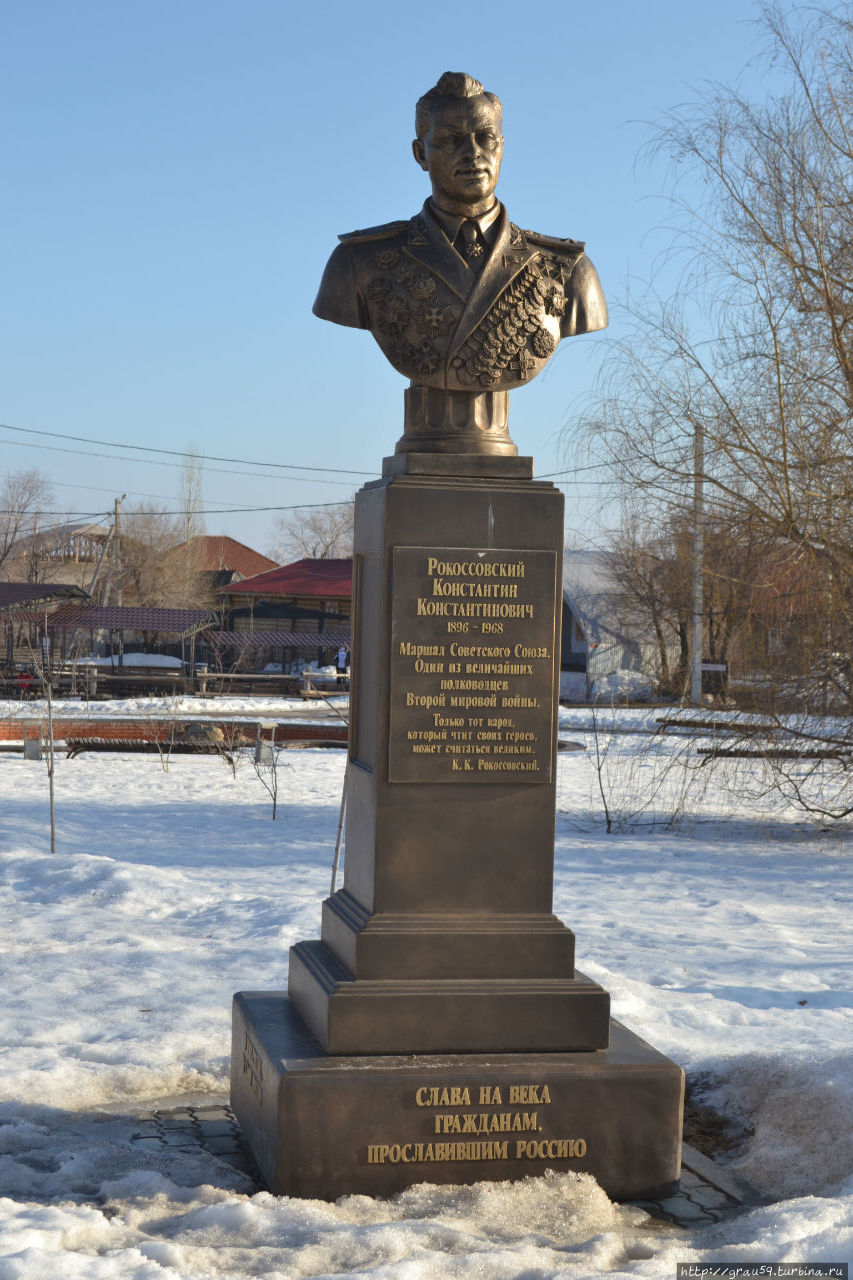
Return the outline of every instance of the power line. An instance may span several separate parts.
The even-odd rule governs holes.
[[[590,464],[582,466],[568,468],[541,475],[537,475],[536,479],[546,479],[569,475],[573,475],[592,470],[599,470],[612,465],[607,462],[599,462],[601,463]]]
[[[119,454],[109,454],[91,450],[77,449],[13,440],[5,442],[11,446],[77,455],[103,458],[113,461],[121,461],[133,464],[155,465],[180,470],[183,464],[156,458],[129,458]],[[303,482],[353,488],[350,481],[339,481],[311,476],[288,475],[286,478],[265,472],[236,471],[228,468],[211,467],[206,468],[206,472],[272,480],[286,479],[292,482]],[[375,476],[375,472],[359,472],[354,474]]]
[[[62,482],[52,479],[50,481],[51,487],[68,487],[83,491],[103,492],[112,494],[117,486],[96,486],[77,484],[70,482]],[[156,494],[140,491],[127,490],[125,495],[137,498],[146,498],[169,502],[174,501],[175,494],[167,495]],[[208,497],[207,502],[211,503],[223,504],[225,500]],[[240,509],[248,511],[255,510],[249,505],[241,504]]]
[[[545,479],[576,475],[585,472],[604,469],[614,470],[624,464],[621,459],[615,457],[601,462],[571,467],[537,476],[538,479]],[[683,447],[664,450],[656,456],[644,459],[649,465],[661,469],[666,469],[668,461],[682,461],[689,456],[692,437],[685,437],[685,443]],[[692,475],[689,462],[685,465],[685,474]],[[609,481],[590,481],[584,483],[609,483]]]
[[[31,435],[36,435],[71,440],[80,443],[93,444],[108,448],[119,448],[185,458],[190,454],[203,461],[226,462],[244,466],[261,466],[285,470],[306,471],[363,476],[374,476],[375,472],[359,471],[341,468],[279,463],[270,461],[261,461],[214,455],[204,455],[191,450],[173,450],[123,443],[37,429],[26,428],[0,423],[0,429]]]
[[[21,427],[0,423],[0,429],[30,435],[37,435],[99,445],[108,448],[130,449],[137,452],[152,453],[183,459],[179,462],[165,461],[159,458],[143,459],[149,465],[157,465],[180,469],[189,455],[206,462],[230,462],[240,466],[258,466],[287,471],[309,471],[326,475],[375,476],[377,472],[251,460],[183,451],[105,441],[64,433]],[[6,441],[17,446],[132,463],[140,460],[117,454],[107,454],[93,451],[34,444],[22,441]],[[540,474],[537,479],[565,479],[570,483],[575,476],[592,471],[613,468],[613,461],[604,461]],[[226,468],[212,467],[206,469],[214,473],[264,479],[276,479],[267,472],[237,471]],[[349,482],[316,479],[312,476],[290,475],[289,479],[295,481],[350,487]],[[588,480],[581,482],[587,486],[607,486],[612,480]],[[244,510],[275,510],[280,508],[248,508]],[[103,487],[101,491],[110,492],[109,488]],[[93,487],[78,485],[80,489]],[[336,504],[309,504],[322,506]]]
[[[246,508],[242,507],[195,511],[171,511],[143,513],[148,514],[168,516],[183,516],[195,514],[201,515],[236,514],[251,512],[271,512],[301,510],[305,509],[310,510],[328,507],[336,507],[347,504],[333,502],[331,503],[312,503],[278,506],[263,506]],[[131,517],[135,513],[130,513]]]
[[[99,511],[93,512],[88,512],[43,510],[21,513],[20,509],[0,510],[0,516],[18,516],[23,514],[24,518],[39,520],[46,516],[55,517],[74,518],[78,520],[86,520],[98,522],[101,518],[112,515],[112,511],[106,512]],[[20,535],[21,540],[31,537],[33,532],[42,533],[51,529],[62,527],[58,525],[47,526],[36,530],[28,524],[26,528]]]
[[[254,513],[302,510],[313,510],[321,508],[342,506],[347,504],[333,502],[331,503],[312,503],[277,506],[267,506],[205,509],[198,511],[177,510],[173,511],[166,510],[160,511],[154,510],[137,513],[132,511],[124,513],[128,519],[133,519],[135,515],[141,514],[147,517],[175,517],[195,514],[204,516],[209,515]],[[43,516],[63,516],[83,519],[112,518],[113,510],[90,512],[60,511],[47,511],[41,510],[35,513],[39,518]],[[20,512],[15,509],[0,509],[0,515],[16,515]]]

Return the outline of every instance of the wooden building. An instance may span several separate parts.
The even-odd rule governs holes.
[[[349,647],[351,636],[352,558],[337,559],[304,559],[222,587],[219,592],[222,603],[222,630],[209,636],[210,643],[222,651],[230,651],[235,662],[245,667],[281,662],[282,667],[306,662],[331,663],[341,645]]]

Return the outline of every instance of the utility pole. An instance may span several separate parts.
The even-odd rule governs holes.
[[[693,587],[691,679],[690,701],[694,705],[701,705],[702,695],[702,664],[704,621],[704,575],[703,571],[704,549],[704,432],[701,421],[687,415],[693,427],[694,477],[693,512]]]
[[[52,692],[51,638],[48,629],[48,614],[45,610],[42,640],[42,659],[40,668],[36,667],[40,675],[47,702],[48,744],[49,813],[50,821],[50,852],[55,855],[56,849],[55,793],[54,785],[55,757]]]
[[[126,494],[114,500],[114,523],[112,553],[112,573],[114,593],[114,601],[116,606],[122,606],[121,571],[121,506]]]

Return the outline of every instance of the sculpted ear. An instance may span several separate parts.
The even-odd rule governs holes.
[[[412,141],[412,151],[416,161],[425,172],[428,168],[423,141],[419,138]]]

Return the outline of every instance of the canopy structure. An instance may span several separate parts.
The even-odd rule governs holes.
[[[15,659],[15,629],[21,624],[34,623],[43,625],[46,616],[51,617],[46,611],[55,607],[57,601],[68,600],[87,601],[90,597],[86,590],[74,584],[62,583],[0,582],[0,611],[5,619],[5,669],[9,675],[14,671]]]
[[[48,618],[48,625],[50,630],[97,630],[153,632],[181,637],[194,634],[216,623],[218,619],[216,613],[210,610],[170,608],[155,608],[139,606],[97,606],[88,608],[72,607],[62,608]]]
[[[182,659],[187,657],[192,671],[195,661],[196,640],[200,633],[218,623],[218,614],[208,609],[161,608],[138,606],[94,606],[64,605],[46,617],[47,632],[55,638],[54,652],[57,658],[67,660],[77,652],[81,637],[97,632],[109,632],[118,637],[117,648],[119,665],[123,665],[126,633],[139,633],[167,638],[170,643],[180,641]],[[31,609],[17,614],[19,619],[28,618],[44,626],[46,616]],[[190,648],[185,652],[185,640]]]
[[[315,632],[293,631],[254,631],[248,632],[212,631],[207,633],[206,640],[216,649],[235,649],[242,652],[251,647],[264,648],[280,648],[289,649],[339,647],[343,644],[350,645],[350,632],[338,629],[334,631]]]
[[[63,583],[0,582],[0,609],[10,609],[26,606],[31,606],[43,602],[53,602],[59,599],[71,599],[86,600],[90,597],[86,590],[73,584]]]

